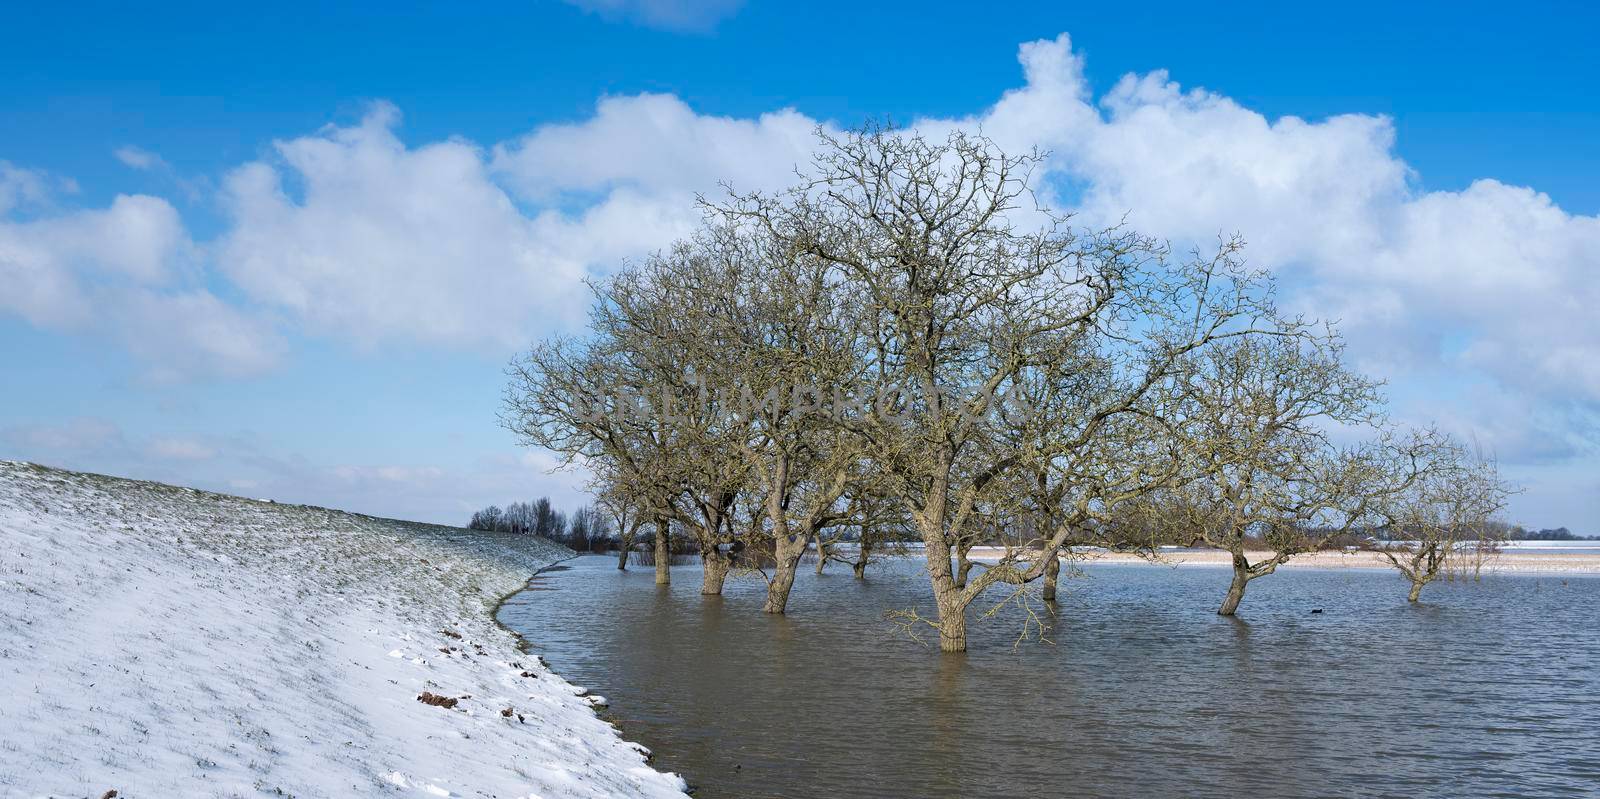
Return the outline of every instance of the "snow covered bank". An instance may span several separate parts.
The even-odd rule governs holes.
[[[594,714],[581,691],[551,672],[490,617],[495,606],[537,570],[572,554],[538,539],[379,519],[306,506],[276,504],[148,483],[0,462],[0,744],[0,796],[100,796],[112,789],[127,797],[291,795],[309,797],[392,795],[515,797],[682,796],[682,779],[649,769],[640,750]],[[456,701],[432,705],[418,700],[424,691]]]

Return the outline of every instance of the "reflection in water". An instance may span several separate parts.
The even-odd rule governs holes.
[[[655,750],[657,767],[682,773],[703,797],[1133,795],[1153,794],[1299,796],[1395,794],[1592,795],[1600,780],[1600,759],[1591,744],[1600,733],[1600,627],[1595,618],[1600,579],[1558,580],[1496,576],[1479,583],[1435,584],[1415,607],[1404,601],[1404,586],[1389,572],[1291,570],[1253,584],[1237,618],[1213,614],[1228,577],[1221,569],[1091,565],[1082,579],[1066,580],[1054,616],[1041,611],[1053,643],[1012,646],[1022,618],[1010,609],[988,622],[971,621],[971,653],[949,657],[912,640],[882,616],[885,610],[915,607],[927,615],[925,574],[916,562],[899,562],[858,582],[846,573],[800,576],[786,618],[762,615],[760,578],[730,579],[726,597],[701,598],[694,567],[678,569],[671,587],[657,587],[647,570],[618,573],[609,558],[580,558],[507,604],[501,616],[564,676],[607,696],[625,735]]]

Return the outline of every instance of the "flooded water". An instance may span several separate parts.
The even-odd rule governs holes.
[[[1023,615],[1012,607],[971,626],[970,653],[948,657],[913,639],[883,617],[888,608],[929,608],[921,564],[908,560],[877,568],[859,582],[845,569],[800,577],[786,618],[762,615],[760,577],[731,580],[723,598],[701,598],[697,567],[675,568],[671,589],[659,591],[648,568],[619,573],[609,558],[582,557],[507,604],[501,617],[568,679],[607,696],[625,735],[655,750],[657,767],[682,773],[701,797],[991,797],[1077,795],[1434,796],[1600,796],[1600,578],[1486,575],[1481,583],[1435,583],[1417,606],[1405,603],[1405,583],[1388,572],[1287,570],[1254,582],[1236,620],[1214,615],[1229,578],[1225,569],[1101,565],[1067,581],[1047,642],[1013,645]]]

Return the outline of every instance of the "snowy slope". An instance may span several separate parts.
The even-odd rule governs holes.
[[[123,797],[294,795],[304,797],[396,795],[520,797],[682,796],[682,779],[649,769],[641,751],[594,714],[588,698],[519,648],[515,636],[492,622],[492,609],[536,570],[571,555],[566,549],[537,539],[380,519],[310,507],[276,504],[147,483],[0,461],[0,796],[99,796],[114,788]],[[423,691],[459,700],[453,709],[418,702]]]

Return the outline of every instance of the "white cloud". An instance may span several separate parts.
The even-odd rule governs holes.
[[[584,264],[539,235],[537,227],[489,177],[483,153],[468,141],[452,140],[410,149],[393,132],[400,116],[392,106],[378,105],[355,127],[325,129],[319,134],[275,143],[280,163],[251,162],[228,175],[223,192],[233,224],[218,250],[221,268],[256,301],[291,311],[313,329],[368,344],[396,340],[507,347],[523,344],[535,328],[579,318],[585,304],[581,286]],[[297,197],[284,184],[300,186]]]
[[[1487,374],[1504,391],[1569,423],[1593,423],[1587,413],[1564,414],[1567,403],[1600,407],[1600,319],[1590,311],[1600,300],[1600,218],[1571,215],[1534,190],[1480,180],[1461,192],[1426,191],[1394,150],[1394,127],[1385,117],[1350,114],[1313,122],[1291,117],[1273,120],[1203,89],[1184,91],[1162,71],[1126,76],[1097,103],[1083,76],[1081,60],[1065,36],[1020,48],[1027,82],[980,116],[958,121],[924,120],[919,126],[977,125],[1008,148],[1039,145],[1052,152],[1047,181],[1065,183],[1081,193],[1064,198],[1088,224],[1111,224],[1126,217],[1139,230],[1169,237],[1179,244],[1213,242],[1218,234],[1244,233],[1252,260],[1284,275],[1289,306],[1342,320],[1356,357],[1412,391],[1463,374]],[[1499,429],[1525,426],[1479,413],[1476,397],[1463,397],[1440,414],[1454,417],[1485,438],[1528,445],[1517,454],[1536,456],[1551,451],[1550,438]]]
[[[1395,322],[1463,336],[1459,352],[1444,356],[1453,365],[1474,367],[1532,391],[1600,404],[1600,320],[1592,311],[1600,302],[1600,218],[1570,215],[1533,190],[1484,180],[1461,192],[1435,192],[1419,196],[1399,209],[1391,235],[1368,257],[1320,266],[1319,277],[1327,284],[1369,283],[1389,287],[1404,296],[1409,317]]]
[[[150,365],[149,377],[169,379],[197,373],[236,375],[256,373],[275,364],[282,347],[281,339],[264,323],[220,301],[206,289],[197,286],[201,275],[197,247],[190,239],[176,209],[163,199],[145,195],[119,195],[105,209],[77,209],[21,221],[0,220],[0,286],[0,312],[9,312],[45,329],[103,335],[118,341]],[[47,203],[48,196],[28,197],[31,202]]]
[[[1393,398],[1391,405],[1395,420],[1416,427],[1434,424],[1457,435],[1499,460],[1524,464],[1564,463],[1590,454],[1600,456],[1600,429],[1595,415],[1564,403],[1550,403],[1538,394],[1463,373],[1457,375],[1468,379],[1429,381],[1406,380],[1406,389]]]
[[[697,193],[720,198],[724,183],[740,191],[777,189],[793,182],[796,168],[810,161],[816,122],[789,108],[750,120],[698,115],[678,98],[665,95],[602,98],[593,117],[578,123],[546,125],[515,141],[496,146],[493,163],[496,174],[525,201],[548,208],[536,218],[539,238],[565,256],[604,271],[623,259],[657,250],[692,232],[702,215],[695,202]],[[560,210],[575,205],[578,211]]]
[[[625,20],[648,27],[681,32],[705,32],[715,27],[717,23],[733,15],[743,4],[743,0],[562,0],[569,4],[609,20]]]
[[[253,491],[289,501],[307,501],[391,516],[463,525],[474,511],[491,504],[501,505],[548,496],[558,508],[569,511],[591,501],[584,488],[583,475],[572,471],[551,472],[552,460],[544,455],[524,452],[486,454],[466,464],[450,467],[424,464],[340,465],[324,468],[305,465],[259,483]]]
[[[0,159],[0,215],[8,214],[15,209],[44,203],[51,193],[49,177],[40,171],[21,168]]]
[[[214,184],[209,176],[187,177],[179,174],[177,170],[158,154],[133,145],[126,145],[113,151],[114,158],[131,169],[153,175],[182,194],[185,199],[191,202],[201,202],[214,192]]]
[[[139,170],[166,169],[166,162],[156,154],[133,145],[126,145],[115,150],[113,154],[121,163],[133,169]]]
[[[111,317],[121,329],[127,347],[151,366],[146,377],[163,382],[180,381],[197,373],[233,377],[246,377],[262,374],[280,365],[287,346],[275,328],[265,319],[227,303],[207,291],[198,289],[163,293],[138,292],[107,300],[121,305]]]
[[[104,277],[148,285],[168,281],[183,264],[192,260],[192,245],[176,210],[164,200],[146,195],[120,195],[104,210],[82,210],[25,223],[6,224],[0,231],[9,262],[40,270],[68,270],[97,273]]]
[[[626,188],[652,195],[714,190],[722,180],[742,189],[778,187],[793,182],[796,167],[808,162],[815,142],[813,132],[818,123],[791,109],[764,114],[753,120],[699,115],[680,99],[670,95],[644,94],[601,99],[592,118],[579,123],[545,125],[510,144],[495,147],[495,166],[524,197],[542,201],[563,192],[592,192]]]
[[[392,340],[509,350],[541,332],[578,324],[588,299],[582,278],[659,248],[691,232],[700,215],[693,200],[697,192],[717,192],[719,180],[744,188],[775,188],[791,181],[795,166],[807,159],[815,123],[792,110],[748,120],[699,116],[674,97],[646,95],[602,100],[593,119],[577,124],[544,126],[487,154],[470,142],[457,139],[410,148],[397,137],[398,110],[380,103],[357,125],[275,143],[277,161],[245,164],[227,177],[223,197],[234,223],[217,249],[221,269],[252,298],[303,319],[309,328],[369,345]],[[495,181],[504,181],[531,210],[525,212]]]

